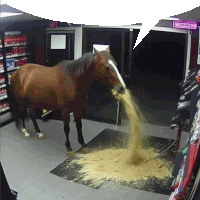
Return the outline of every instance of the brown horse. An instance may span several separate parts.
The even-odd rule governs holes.
[[[70,114],[73,111],[75,119],[78,135],[78,140],[82,147],[86,147],[82,132],[82,124],[81,119],[83,112],[84,103],[89,87],[93,82],[95,78],[100,82],[116,89],[120,93],[124,93],[126,86],[116,67],[116,62],[111,54],[109,48],[105,51],[100,52],[95,49],[95,53],[86,53],[81,58],[71,61],[64,60],[53,67],[46,67],[34,64],[28,64],[24,65],[18,70],[14,72],[11,78],[11,89],[10,93],[11,99],[10,103],[11,108],[11,112],[15,119],[16,125],[19,130],[21,126],[25,137],[29,140],[30,135],[27,131],[25,125],[25,119],[31,118],[32,120],[39,139],[45,139],[44,135],[41,132],[37,123],[35,113],[35,109],[38,108],[49,110],[61,110],[63,122],[64,122],[64,131],[66,135],[66,146],[68,151],[72,150],[70,146],[69,138],[70,126],[69,128]]]

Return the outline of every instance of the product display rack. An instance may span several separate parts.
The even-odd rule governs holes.
[[[21,65],[28,63],[28,55],[29,55],[27,51],[27,37],[25,32],[21,31],[10,31],[12,32],[1,31],[0,40],[0,112],[1,116],[9,112],[10,111],[9,102],[9,94],[10,80],[11,74],[15,71],[20,68]]]
[[[182,151],[183,159],[182,159],[180,168],[177,175],[174,180],[172,186],[172,192],[170,196],[169,200],[196,200],[200,198],[197,198],[198,193],[200,184],[200,90],[198,87],[197,91],[197,95],[195,98],[198,100],[195,106],[196,108],[196,112],[193,119],[190,130],[190,136],[189,136],[184,149]],[[199,85],[200,85],[200,70],[194,75],[196,75],[196,79]]]

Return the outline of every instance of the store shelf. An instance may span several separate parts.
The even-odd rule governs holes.
[[[6,83],[2,84],[0,84],[0,88],[2,88],[6,87]]]
[[[4,96],[0,96],[0,100],[2,100],[8,98],[8,96],[6,95],[2,95]]]
[[[4,109],[3,108],[0,112],[1,115],[5,114],[10,111],[10,107],[7,107],[9,108]]]
[[[8,69],[7,72],[9,72],[19,69],[21,67],[14,67],[16,68]]]
[[[26,43],[21,43],[17,44],[6,44],[5,47],[9,47],[22,46],[26,46],[28,44]]]
[[[17,44],[6,44],[5,47],[13,47],[22,46],[26,46],[28,44],[26,43],[21,43]],[[0,48],[3,48],[2,44],[1,46],[0,44]]]
[[[22,53],[24,54],[15,54],[7,56],[6,55],[7,60],[8,58],[12,58],[24,56],[29,55],[26,53]],[[0,60],[4,59],[2,58],[4,57],[0,57]]]

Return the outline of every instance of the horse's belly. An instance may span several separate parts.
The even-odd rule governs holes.
[[[36,101],[38,102],[31,101],[31,105],[32,103],[34,107],[37,108],[45,109],[50,110],[57,110],[57,105],[49,102],[49,103],[44,102],[40,102]]]

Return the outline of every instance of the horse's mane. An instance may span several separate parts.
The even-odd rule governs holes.
[[[66,74],[74,76],[80,76],[84,74],[84,72],[88,70],[90,65],[92,64],[93,60],[95,54],[93,53],[87,53],[85,54],[81,57],[75,60],[64,60],[57,64],[56,66],[63,66],[66,68],[64,69]]]

